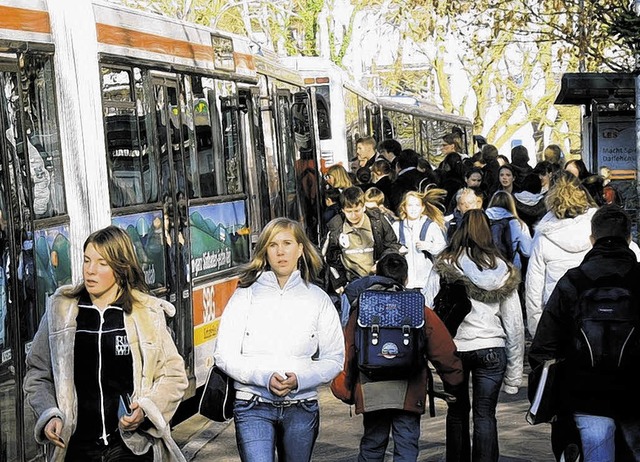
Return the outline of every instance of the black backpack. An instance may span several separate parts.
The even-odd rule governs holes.
[[[640,274],[635,268],[622,278],[618,275],[603,277],[594,281],[590,280],[579,270],[578,275],[573,281],[578,290],[577,311],[576,316],[577,328],[573,341],[573,351],[577,364],[582,368],[607,373],[626,369],[635,370],[640,358],[640,299],[636,288]]]
[[[464,283],[460,280],[449,282],[441,278],[440,283],[440,289],[434,300],[434,311],[443,322],[452,337],[455,337],[458,327],[471,310],[471,302],[468,297]]]
[[[371,380],[397,380],[406,379],[419,372],[424,361],[424,314],[425,304],[423,295],[417,290],[390,291],[382,290],[367,290],[360,294],[358,301],[355,341],[358,369]]]
[[[491,230],[494,243],[501,253],[509,262],[513,262],[515,255],[513,248],[513,242],[511,232],[510,222],[516,218],[514,217],[503,218],[490,221]]]

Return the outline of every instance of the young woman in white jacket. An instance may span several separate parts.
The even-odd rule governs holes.
[[[445,222],[439,201],[445,197],[446,193],[445,189],[432,189],[423,194],[414,191],[410,191],[406,193],[399,207],[400,220],[392,225],[399,242],[403,247],[399,250],[406,258],[408,265],[408,273],[407,288],[422,288],[425,284],[432,267],[434,258],[446,248]]]
[[[464,317],[455,334],[454,341],[463,365],[464,379],[459,389],[451,390],[457,397],[456,403],[450,404],[447,415],[446,444],[447,460],[466,461],[498,461],[499,455],[497,424],[495,413],[500,390],[504,382],[504,392],[516,394],[522,378],[524,351],[524,331],[521,308],[517,290],[520,279],[519,271],[510,263],[506,262],[493,242],[488,218],[482,210],[469,210],[464,214],[461,224],[452,237],[450,246],[437,259],[424,291],[426,304],[433,307],[435,298],[440,288],[441,279],[447,282],[462,282],[471,303],[471,311]],[[472,410],[473,416],[473,444],[471,446],[469,414]],[[468,390],[470,377],[472,386],[472,401]]]
[[[310,459],[319,428],[319,411],[317,397],[317,387],[332,380],[342,369],[344,360],[344,343],[341,325],[335,307],[326,293],[312,283],[317,277],[322,265],[320,256],[298,223],[285,218],[278,218],[268,223],[259,236],[254,257],[240,277],[239,286],[227,305],[221,319],[214,359],[216,364],[235,381],[236,397],[234,412],[237,443],[241,461],[274,461],[277,447],[279,461],[306,461]]]

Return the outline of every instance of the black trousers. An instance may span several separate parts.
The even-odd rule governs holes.
[[[109,445],[105,445],[98,441],[78,441],[71,437],[65,459],[65,462],[153,462],[153,448],[143,455],[135,455],[126,445],[122,440],[119,431],[115,431],[114,435],[110,435],[108,438]]]

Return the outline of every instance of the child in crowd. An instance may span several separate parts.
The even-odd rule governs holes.
[[[331,384],[331,390],[335,396],[348,404],[355,404],[356,414],[363,414],[364,433],[361,440],[358,461],[382,461],[389,441],[390,431],[394,441],[394,461],[413,461],[418,460],[421,416],[425,411],[427,383],[427,364],[426,360],[416,366],[414,374],[409,379],[372,381],[358,369],[355,346],[355,336],[357,317],[357,310],[353,310],[345,329],[345,368]],[[461,383],[463,375],[460,360],[456,355],[456,349],[449,333],[443,323],[431,309],[425,307],[424,341],[424,357],[433,364],[446,385],[455,388]],[[370,280],[371,284],[364,284],[361,290],[375,286],[393,284],[403,286],[407,279],[408,266],[405,259],[397,253],[391,253],[379,260],[377,267],[377,275],[357,281]]]

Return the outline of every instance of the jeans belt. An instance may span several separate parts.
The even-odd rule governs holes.
[[[276,407],[287,407],[298,404],[303,403],[315,401],[318,399],[314,398],[310,399],[278,400],[272,400],[264,398],[263,397],[246,392],[237,392],[236,399],[244,400],[249,401],[255,401],[261,403],[269,404]]]

